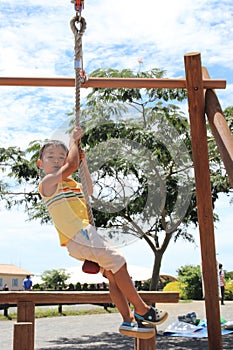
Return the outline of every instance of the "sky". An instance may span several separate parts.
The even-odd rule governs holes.
[[[125,1],[101,0],[90,1],[86,0],[83,15],[87,23],[87,28],[83,36],[83,49],[84,67],[87,74],[98,68],[112,68],[121,69],[128,68],[135,71],[139,69],[138,59],[142,59],[141,69],[148,70],[157,67],[166,71],[166,77],[173,78],[185,77],[184,64],[184,54],[191,52],[201,52],[202,66],[206,66],[212,79],[227,79],[227,89],[218,90],[217,94],[223,109],[233,105],[233,67],[232,63],[233,51],[233,3],[229,0],[180,0],[176,2],[169,0],[159,2],[152,0],[129,0]],[[0,15],[0,77],[74,77],[73,58],[74,37],[70,27],[70,20],[75,14],[73,5],[67,0],[58,0],[54,2],[43,0],[19,0],[15,2],[8,0],[1,0]],[[0,86],[0,111],[1,147],[18,146],[24,149],[31,140],[50,138],[62,128],[67,118],[67,114],[74,107],[75,95],[74,88],[46,87],[14,87]],[[15,264],[34,273],[40,273],[45,270],[71,267],[81,263],[70,258],[64,248],[59,247],[58,237],[52,225],[42,226],[37,222],[28,222],[25,214],[20,210],[5,211],[2,207],[0,211],[1,228],[0,263]],[[215,235],[217,259],[221,261],[225,270],[233,270],[232,253],[233,236],[232,231],[232,207],[229,203],[229,197],[220,196],[215,209],[221,220],[216,224]],[[199,265],[201,260],[198,231],[191,228],[196,240],[196,246],[182,241],[170,244],[164,256],[161,269],[163,273],[177,275],[177,268],[186,265]],[[122,248],[129,264],[151,267],[153,263],[153,256],[149,248],[141,239]],[[89,90],[82,89],[80,98],[84,98]],[[188,114],[187,105],[184,111]]]

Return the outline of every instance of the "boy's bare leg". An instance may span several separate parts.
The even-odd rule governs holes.
[[[122,293],[126,298],[134,307],[135,312],[141,315],[144,315],[150,308],[142,299],[135,288],[132,281],[127,269],[126,264],[121,267],[121,269],[117,271],[114,275],[116,283],[118,287]]]
[[[165,321],[168,317],[168,313],[164,311],[156,309],[147,305],[142,299],[135,288],[132,281],[127,269],[126,264],[125,264],[114,274],[110,271],[105,271],[104,274],[109,280],[110,293],[113,301],[117,307],[122,316],[124,321],[128,322],[132,322],[139,325],[140,330],[143,331],[143,326],[142,321],[151,324],[153,327]],[[131,335],[138,329],[134,328],[135,326],[122,325],[120,329],[122,332],[124,327],[128,327],[127,331],[133,332]],[[129,307],[129,301],[134,307],[134,315],[131,311]],[[148,339],[148,334],[146,336]],[[132,329],[129,327],[133,327]],[[148,327],[147,330],[148,333]]]
[[[135,321],[134,317],[130,309],[128,304],[129,302],[134,306],[135,312],[142,315],[146,313],[150,308],[141,298],[137,292],[134,286],[131,278],[128,272],[125,263],[117,273],[113,274],[109,271],[105,271],[104,275],[108,278],[109,282],[110,293],[113,300],[124,320],[130,322]]]
[[[122,316],[123,320],[127,322],[136,322],[133,314],[129,306],[129,302],[125,296],[119,288],[115,280],[115,278],[114,274],[110,271],[105,271],[104,274],[105,277],[108,278],[109,282],[109,289],[112,301],[116,306],[118,310]]]

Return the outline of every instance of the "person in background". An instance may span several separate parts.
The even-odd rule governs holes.
[[[219,279],[221,294],[221,305],[224,305],[225,288],[224,273],[222,264],[220,262],[219,267]]]
[[[30,275],[27,275],[25,279],[23,281],[23,289],[28,291],[32,289],[32,281],[30,277]]]
[[[9,288],[7,284],[4,284],[3,289],[3,291],[9,291]]]

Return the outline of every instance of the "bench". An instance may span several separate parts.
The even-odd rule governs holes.
[[[17,305],[17,321],[14,326],[14,333],[13,350],[34,350],[35,306],[39,304],[49,305],[64,304],[94,304],[111,303],[112,301],[108,291],[95,291],[97,292],[89,291],[68,292],[58,291],[57,292],[51,291],[32,291],[24,292],[5,292],[0,295],[0,303],[3,304]],[[144,291],[140,291],[139,293],[142,298],[147,304],[160,303],[178,303],[179,299],[179,292],[166,292]],[[134,339],[134,350],[156,350],[156,335],[152,339]]]

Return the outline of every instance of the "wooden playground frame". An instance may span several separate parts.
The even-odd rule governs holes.
[[[205,303],[208,328],[208,342],[210,350],[222,350],[222,343],[218,289],[216,258],[214,231],[210,176],[208,154],[207,136],[205,114],[206,114],[226,169],[231,186],[233,187],[233,137],[226,122],[214,89],[224,89],[226,86],[226,80],[211,80],[206,69],[202,67],[200,53],[194,53],[184,54],[184,59],[186,79],[137,79],[89,78],[80,87],[117,88],[123,87],[128,88],[186,88],[188,93],[188,102],[190,121],[193,159],[195,175],[199,228],[201,247],[203,277],[205,293]],[[0,77],[0,85],[41,86],[58,86],[73,87],[75,83],[73,78],[16,78]],[[156,346],[155,341],[146,344],[142,340],[143,345],[139,342],[135,342],[135,350],[155,350]],[[32,298],[32,294],[26,292],[28,303]],[[20,303],[20,298],[18,299],[14,294],[14,301]],[[28,350],[34,350],[34,345],[32,344]],[[21,350],[20,346],[13,349],[16,350]],[[11,302],[10,296],[7,302]]]
[[[17,304],[17,323],[15,323],[14,328],[13,350],[34,350],[35,326],[35,306],[37,305],[79,304],[91,304],[112,303],[109,292],[95,291],[91,292],[66,292],[62,291],[54,292],[45,291],[39,292],[29,291],[31,292],[4,292],[2,296],[2,301],[7,304]],[[161,303],[178,303],[179,299],[179,292],[157,292],[143,291],[139,293],[143,300],[149,304],[158,302]],[[135,350],[154,350],[156,345],[156,335],[152,339],[135,339]]]

